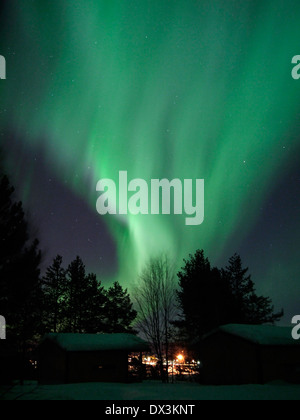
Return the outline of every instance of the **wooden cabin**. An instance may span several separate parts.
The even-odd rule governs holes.
[[[43,339],[39,347],[39,382],[42,384],[63,384],[89,382],[126,382],[130,380],[128,369],[128,355],[133,352],[141,353],[149,350],[148,344],[137,336],[129,334],[48,334]]]
[[[288,327],[281,327],[265,325],[256,326],[250,325],[227,325],[219,328],[204,337],[201,346],[202,377],[205,384],[220,385],[255,384],[265,384],[272,381],[280,380],[292,383],[300,383],[300,341],[292,339],[292,328]]]

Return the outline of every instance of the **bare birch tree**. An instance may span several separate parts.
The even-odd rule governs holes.
[[[134,299],[137,306],[138,314],[138,320],[137,327],[153,346],[158,358],[160,366],[160,372],[163,380],[168,382],[168,370],[169,352],[171,333],[171,322],[175,314],[176,306],[175,270],[167,255],[156,257],[151,259],[140,274],[138,284],[135,289],[134,294]],[[164,358],[166,361],[166,368],[164,368]]]

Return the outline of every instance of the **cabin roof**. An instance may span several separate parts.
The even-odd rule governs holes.
[[[147,343],[139,337],[132,334],[118,333],[120,334],[83,334],[61,333],[53,333],[45,335],[43,342],[49,341],[53,342],[66,351],[73,352],[96,351],[121,350],[132,352],[137,351],[148,351],[149,347]]]
[[[292,327],[283,327],[267,325],[255,325],[233,324],[229,324],[220,327],[212,332],[211,334],[206,335],[206,337],[218,332],[221,332],[235,336],[260,345],[269,346],[293,346],[300,345],[300,341],[292,339]]]

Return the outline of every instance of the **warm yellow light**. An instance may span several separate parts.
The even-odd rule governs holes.
[[[181,362],[185,359],[184,358],[183,355],[179,354],[177,357],[177,360]]]

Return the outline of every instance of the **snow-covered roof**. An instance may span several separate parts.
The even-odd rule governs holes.
[[[122,333],[116,334],[85,334],[59,333],[53,334],[48,334],[44,337],[43,342],[49,340],[55,343],[64,350],[72,352],[114,350],[125,350],[130,352],[139,351],[149,351],[149,346],[145,341],[135,335]]]
[[[247,340],[257,344],[268,346],[281,346],[300,345],[300,341],[292,339],[292,327],[284,327],[265,325],[248,325],[230,324],[223,326],[219,327],[218,331],[221,331]]]

